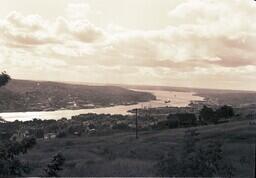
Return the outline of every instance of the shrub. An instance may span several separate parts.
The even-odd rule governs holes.
[[[182,151],[180,157],[178,157],[171,152],[169,152],[167,156],[157,164],[157,172],[160,176],[164,176],[193,177],[204,177],[229,176],[233,176],[234,169],[231,163],[224,159],[221,142],[217,141],[211,141],[205,145],[200,141],[199,137],[199,133],[195,130],[188,130],[185,134],[183,141]]]
[[[33,138],[26,138],[20,142],[8,142],[0,146],[0,176],[21,176],[30,172],[31,169],[30,169],[28,165],[20,161],[18,158],[19,155],[27,153],[28,149],[30,149],[36,144],[36,140]]]
[[[52,160],[47,166],[44,170],[46,178],[47,177],[56,177],[60,176],[58,174],[58,172],[62,170],[62,167],[65,161],[65,159],[61,153],[58,153],[58,154],[54,156]]]

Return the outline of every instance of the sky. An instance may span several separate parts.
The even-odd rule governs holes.
[[[122,84],[156,85],[190,87],[247,90],[256,90],[256,2],[252,0],[113,0],[10,0],[0,0],[0,71],[7,71],[13,78],[20,79],[83,82],[89,83]]]

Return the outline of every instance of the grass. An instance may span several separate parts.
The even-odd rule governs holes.
[[[135,134],[131,132],[116,133],[111,135],[101,136],[87,136],[67,138],[58,139],[47,141],[39,141],[35,148],[21,158],[29,161],[30,165],[34,168],[32,172],[29,176],[38,176],[42,175],[42,170],[50,160],[52,156],[61,151],[66,159],[64,170],[60,174],[64,176],[117,176],[157,176],[156,171],[154,166],[165,154],[171,150],[175,153],[179,151],[184,134],[185,128],[181,129],[177,129],[156,131],[144,131],[139,133],[139,139],[135,139]],[[255,141],[256,135],[256,127],[249,126],[247,121],[239,121],[230,123],[198,127],[198,130],[201,134],[201,140],[206,141],[212,139],[221,139],[225,145],[223,146],[226,157],[232,161],[236,169],[235,174],[236,177],[252,177],[254,163],[253,156],[254,151],[252,145]]]

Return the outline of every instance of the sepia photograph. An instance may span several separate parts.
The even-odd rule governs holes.
[[[202,177],[256,178],[256,0],[0,0],[0,178],[13,177]]]

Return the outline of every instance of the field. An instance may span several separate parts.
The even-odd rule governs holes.
[[[155,164],[170,151],[178,155],[180,149],[185,129],[177,129],[153,131],[144,131],[139,133],[139,139],[135,139],[134,132],[122,132],[103,136],[91,136],[71,137],[46,141],[39,140],[37,146],[21,158],[27,160],[34,169],[30,176],[38,176],[42,175],[42,170],[56,153],[62,152],[66,159],[65,167],[61,174],[67,176],[157,176]],[[235,177],[252,177],[254,165],[254,146],[256,135],[256,126],[249,125],[247,121],[237,121],[218,125],[201,126],[197,128],[202,140],[206,142],[209,140],[221,139],[223,144],[224,154],[233,164],[235,168]]]

